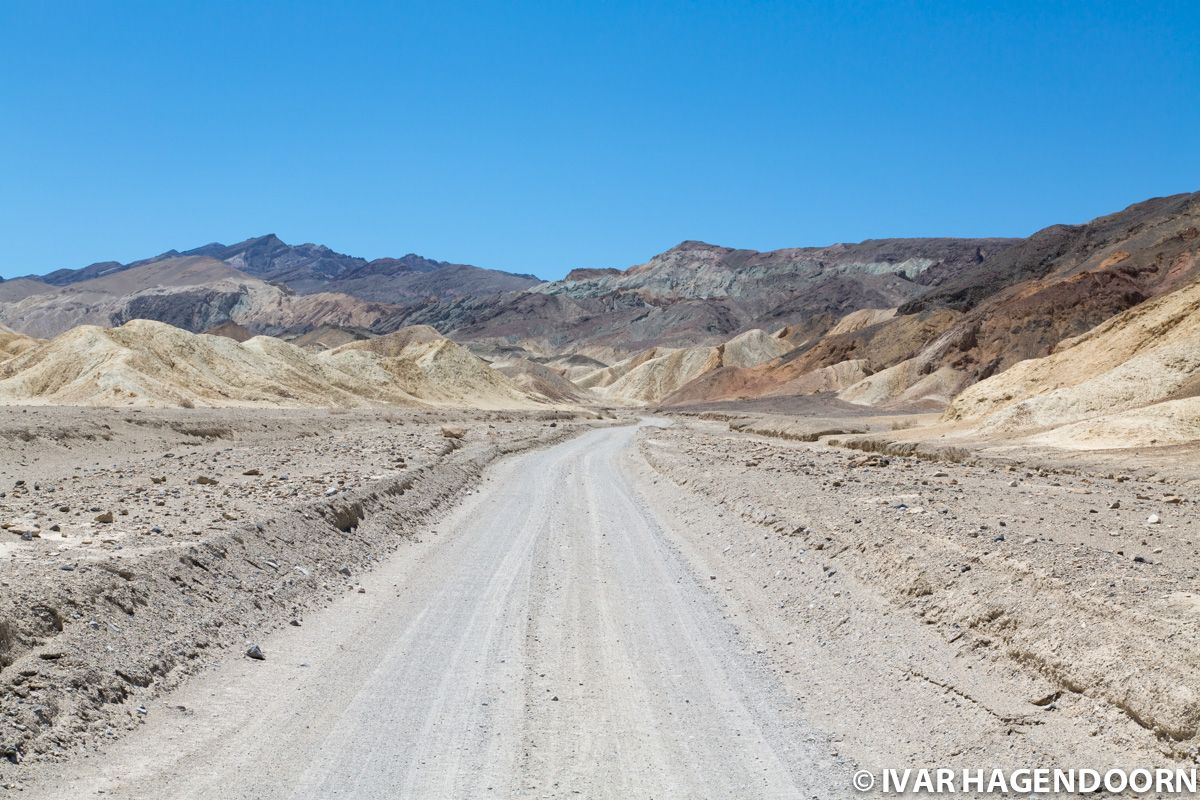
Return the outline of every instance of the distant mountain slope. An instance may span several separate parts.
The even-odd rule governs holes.
[[[231,245],[211,244],[187,252],[221,260],[242,271],[271,282],[282,283],[298,293],[339,292],[373,301],[400,304],[493,294],[524,289],[541,283],[537,277],[433,260],[412,253],[399,258],[384,258],[371,261],[338,253],[325,246],[312,244],[289,245],[272,234]]]
[[[554,369],[600,397],[635,402],[694,404],[828,392],[861,404],[944,404],[964,389],[1027,359],[1047,357],[1062,340],[1082,335],[1117,314],[1200,281],[1200,193],[1152,199],[1081,225],[1053,225],[1026,239],[880,239],[851,244],[757,252],[688,241],[629,269],[577,269],[554,283],[411,256],[367,262],[317,245],[288,245],[271,235],[230,246],[215,244],[130,265],[99,263],[84,269],[0,282],[0,323],[34,337],[50,337],[81,323],[112,327],[137,318],[157,319],[191,331],[211,330],[285,336],[314,349],[331,349],[409,326],[426,325],[480,352],[558,365]],[[565,396],[565,388],[540,370],[520,363],[512,370],[524,380]],[[455,350],[439,344],[439,363],[452,363]]]
[[[280,283],[300,294],[338,292],[377,302],[406,305],[521,290],[541,283],[536,277],[428,259],[414,254],[371,261],[339,253],[323,245],[313,244],[288,245],[272,233],[231,245],[213,243],[182,252],[172,250],[158,256],[129,263],[101,262],[79,269],[61,269],[36,279],[55,286],[66,286],[126,271],[149,263],[176,259],[181,256],[200,256],[221,261],[242,272],[269,282]]]
[[[277,334],[290,331],[306,331],[323,324],[371,329],[380,332],[400,327],[400,311],[394,306],[371,303],[342,294],[297,295],[241,272],[220,261],[200,256],[182,256],[152,262],[82,281],[56,286],[27,279],[0,284],[0,323],[35,337],[53,337],[81,324],[115,327],[136,318],[164,322],[192,332],[206,331],[228,322],[236,323],[255,333]]]
[[[1200,278],[1200,192],[1150,200],[1081,225],[1048,227],[922,299],[900,306],[900,317],[941,306],[968,310],[924,356],[931,365],[946,366],[966,373],[972,382],[1005,370],[1023,359],[1046,356],[1061,340],[1081,334],[1122,311]]]
[[[938,289],[900,308],[901,315],[935,307],[948,307],[965,311],[1003,290],[1020,283],[1056,275],[1061,277],[1089,270],[1111,267],[1123,262],[1124,272],[1145,272],[1165,257],[1170,257],[1195,236],[1195,231],[1176,242],[1170,241],[1197,224],[1200,193],[1185,193],[1138,202],[1118,212],[1076,225],[1056,224],[1041,230],[965,272],[942,278]],[[1121,245],[1126,254],[1105,264]]]
[[[1200,192],[1150,200],[1081,225],[1055,225],[979,260],[952,270],[931,266],[921,275],[933,288],[888,312],[851,314],[822,337],[811,339],[778,362],[750,370],[722,370],[678,391],[668,402],[692,403],[751,398],[817,390],[839,390],[841,398],[873,405],[931,400],[942,404],[966,387],[1007,370],[1026,359],[1047,356],[1062,340],[1081,335],[1127,309],[1200,280],[1200,197]],[[829,369],[840,365],[838,375],[867,374],[853,386],[837,387],[831,383]]]
[[[777,306],[779,291],[794,295],[809,287],[845,276],[882,289],[898,285],[886,280],[874,282],[871,278],[899,278],[922,286],[922,275],[936,267],[940,275],[955,275],[1019,241],[1010,239],[912,239],[869,240],[856,244],[838,244],[826,247],[791,248],[764,252],[718,246],[689,240],[623,272],[599,271],[576,271],[563,280],[544,284],[535,290],[547,294],[566,294],[578,298],[599,296],[629,290],[649,300],[712,299],[734,297],[744,300],[756,299]],[[921,291],[900,288],[892,290],[913,296]]]
[[[688,241],[628,270],[575,270],[564,279],[498,298],[473,298],[428,306],[414,311],[410,321],[431,324],[462,339],[514,344],[545,354],[571,350],[615,360],[655,346],[715,345],[747,330],[792,327],[794,341],[819,336],[849,312],[866,308],[889,309],[922,295],[936,285],[978,265],[1019,241],[1006,239],[897,239],[763,252],[735,249]]]

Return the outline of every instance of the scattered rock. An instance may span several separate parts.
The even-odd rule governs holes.
[[[453,439],[464,439],[466,431],[463,427],[446,425],[441,427],[441,434],[444,438]]]
[[[245,654],[248,658],[255,660],[265,660],[265,655],[258,644],[252,644],[248,649]]]

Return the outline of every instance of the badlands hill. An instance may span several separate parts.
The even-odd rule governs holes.
[[[1192,282],[1200,276],[1200,192],[1150,200],[1080,226],[1058,225],[1045,229],[972,271],[957,283],[901,307],[898,314],[907,315],[939,307],[966,311],[928,356],[935,364],[966,372],[972,382],[1008,368],[1020,360],[1047,355],[1061,340],[1082,334],[1120,312]]]
[[[700,346],[688,348],[653,347],[608,367],[601,368],[575,379],[577,384],[608,400],[633,403],[657,403],[686,386],[726,367],[738,368],[751,367],[779,357],[791,349],[791,344],[781,336],[771,336],[760,330],[751,330],[717,346]]]
[[[349,343],[320,354],[319,358],[348,372],[370,376],[376,382],[387,384],[389,374],[417,399],[435,405],[486,408],[510,408],[527,407],[543,400],[524,392],[519,385],[474,355],[466,348],[444,337],[428,326],[411,326],[387,335]],[[419,385],[408,381],[414,367],[420,371],[424,381]]]
[[[510,360],[493,362],[492,367],[507,377],[530,396],[541,399],[549,403],[587,406],[599,404],[603,402],[599,396],[575,384],[561,373],[550,367],[527,359],[519,358]]]
[[[1132,443],[1170,444],[1200,439],[1200,281],[1119,314],[1083,335],[1060,343],[1052,355],[1020,362],[1008,370],[971,387],[955,398],[946,411],[946,419],[971,422],[979,432],[1004,434],[1040,432],[1037,441],[1061,445],[1096,446],[1122,446]]]
[[[376,405],[510,409],[543,407],[543,401],[528,394],[458,345],[428,331],[404,331],[371,341],[372,347],[356,348],[354,344],[317,354],[275,338],[260,335],[243,342],[223,336],[195,334],[156,321],[134,320],[115,328],[82,325],[45,342],[37,343],[0,362],[0,404],[184,406],[354,407]]]
[[[1054,226],[959,271],[957,278],[932,269],[927,273],[939,286],[893,311],[883,309],[849,314],[823,336],[805,341],[781,360],[754,368],[717,371],[665,400],[673,404],[691,404],[831,391],[849,402],[874,405],[944,404],[965,388],[1027,359],[1048,356],[1060,342],[1083,334],[1124,311],[1200,279],[1200,194],[1188,194],[1148,201],[1080,226]]]

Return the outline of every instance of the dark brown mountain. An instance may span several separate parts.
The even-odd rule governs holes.
[[[1149,200],[1081,225],[1054,225],[939,286],[935,291],[899,307],[899,316],[941,307],[966,311],[929,354],[930,364],[944,365],[968,372],[977,381],[1024,359],[1047,355],[1060,340],[1084,333],[1105,320],[1149,298],[1170,292],[1200,277],[1200,192]]]

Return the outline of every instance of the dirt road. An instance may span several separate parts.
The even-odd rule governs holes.
[[[24,797],[293,798],[476,798],[480,797],[747,798],[832,796],[847,787],[847,769],[820,734],[806,726],[762,659],[744,644],[717,602],[713,583],[687,566],[661,522],[639,501],[625,465],[635,427],[596,430],[544,451],[515,458],[497,467],[477,492],[425,538],[365,576],[348,597],[261,642],[267,660],[231,659],[199,677],[146,713],[146,724],[101,754],[61,769],[24,793]]]

